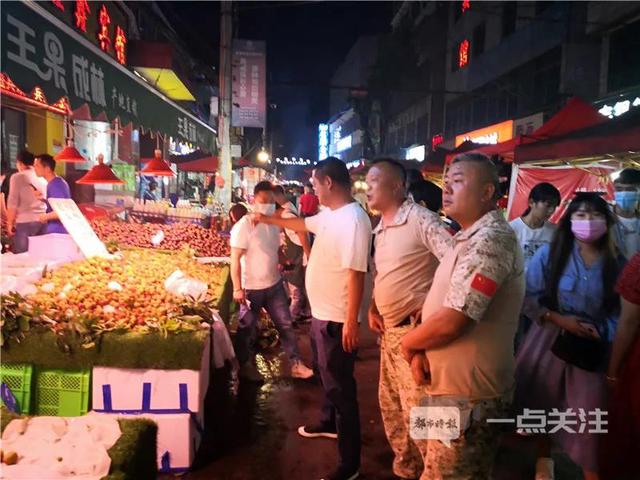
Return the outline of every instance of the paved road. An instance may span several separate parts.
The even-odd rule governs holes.
[[[183,478],[192,480],[297,480],[318,479],[332,470],[336,460],[336,441],[327,439],[305,439],[296,434],[297,427],[316,418],[319,406],[320,386],[312,381],[291,380],[283,370],[284,364],[281,353],[259,355],[259,368],[268,380],[261,386],[241,383],[236,397],[229,393],[227,371],[217,371],[206,401],[206,433],[191,473],[186,474]],[[363,451],[362,478],[366,480],[383,480],[396,478],[391,473],[392,454],[385,437],[378,406],[377,394],[379,359],[375,338],[363,325],[361,335],[361,348],[356,366],[363,435]],[[535,458],[532,440],[516,436],[506,436],[497,456],[494,480],[533,480]],[[557,461],[556,480],[577,480],[583,478],[567,460],[561,458]],[[307,329],[303,327],[298,333],[301,350],[306,358],[311,359]]]

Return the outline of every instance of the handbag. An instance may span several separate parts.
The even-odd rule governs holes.
[[[578,336],[566,330],[561,330],[551,348],[551,352],[559,358],[570,364],[587,371],[593,372],[598,371],[604,368],[608,351],[608,344],[602,340],[586,338]]]

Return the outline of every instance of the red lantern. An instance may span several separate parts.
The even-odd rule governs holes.
[[[99,154],[97,158],[98,162],[91,170],[75,183],[85,185],[90,184],[122,184],[126,183],[117,177],[109,166],[104,164],[104,158],[103,154]]]

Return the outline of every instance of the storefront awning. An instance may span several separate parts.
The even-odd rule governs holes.
[[[37,87],[51,103],[66,97],[71,109],[75,111],[87,106],[93,119],[104,113],[111,122],[118,116],[122,124],[132,123],[146,131],[151,131],[170,136],[180,141],[195,144],[204,151],[215,153],[215,130],[150,86],[144,80],[125,68],[34,2],[3,2],[1,14],[0,61],[1,71],[22,91],[31,98]]]
[[[179,171],[187,172],[208,173],[214,173],[218,170],[219,164],[219,158],[216,156],[210,156],[199,150],[185,155],[171,155],[169,159],[171,163],[176,164]]]

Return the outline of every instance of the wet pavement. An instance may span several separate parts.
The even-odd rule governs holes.
[[[291,379],[282,353],[258,354],[258,367],[267,380],[261,385],[241,382],[236,397],[229,392],[230,376],[227,370],[216,370],[206,401],[206,431],[191,472],[181,477],[190,480],[251,480],[255,479],[292,480],[320,479],[334,469],[337,456],[336,441],[329,439],[305,439],[297,434],[298,426],[317,421],[321,396],[321,387],[317,382]],[[363,325],[361,329],[361,342],[356,369],[362,427],[363,452],[361,478],[368,480],[394,479],[391,468],[393,457],[385,436],[378,405],[377,394],[379,360],[378,347],[375,336]],[[508,435],[504,439],[496,460],[494,480],[534,480],[535,446],[530,438]],[[561,457],[556,460],[556,480],[578,480],[582,477],[568,460]],[[307,325],[297,330],[302,354],[310,366],[311,356]],[[162,475],[161,479],[171,479],[171,475]]]

